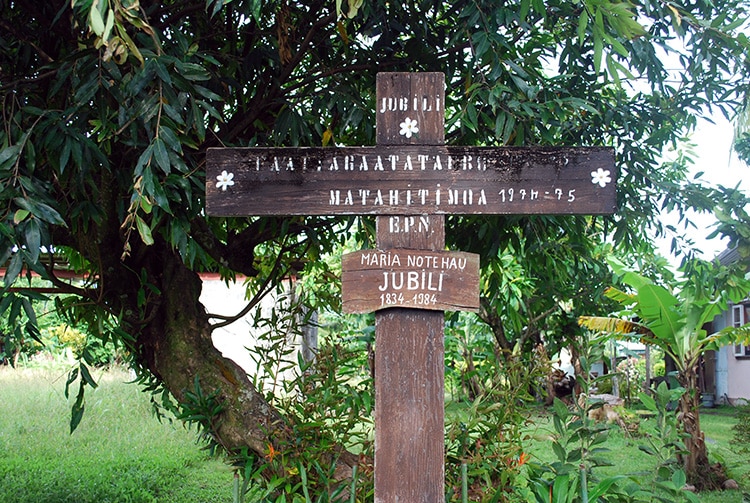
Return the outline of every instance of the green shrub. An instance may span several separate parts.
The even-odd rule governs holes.
[[[734,447],[742,452],[748,452],[748,446],[750,446],[750,404],[737,406],[736,413],[737,423],[732,428],[734,435]]]

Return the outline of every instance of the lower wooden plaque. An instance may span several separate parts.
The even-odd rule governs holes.
[[[434,251],[399,249],[383,250],[363,250],[344,255],[342,259],[342,285],[343,313],[365,313],[393,307],[446,311],[477,311],[479,307],[479,256],[471,253],[450,251]]]

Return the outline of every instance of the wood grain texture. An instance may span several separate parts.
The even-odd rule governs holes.
[[[375,373],[375,503],[444,503],[444,312],[438,311],[393,308],[376,311]],[[445,236],[444,216],[440,215],[426,215],[424,225],[411,228],[412,232],[394,232],[393,217],[379,216],[376,220],[377,247],[381,250],[410,249],[433,251],[444,250]],[[420,135],[420,142],[441,144],[444,138],[442,125]],[[383,131],[379,121],[378,139],[395,137],[392,131]],[[442,76],[431,81],[433,86],[441,85],[444,80]],[[426,89],[425,94],[434,94],[438,89]],[[407,74],[411,78],[420,79],[413,74]],[[397,121],[384,121],[393,125]]]
[[[365,313],[396,307],[442,311],[479,311],[479,256],[471,253],[440,250],[428,252],[420,250],[390,249],[386,250],[363,250],[347,254],[342,257],[342,312],[347,313]]]
[[[612,214],[616,209],[614,151],[606,147],[486,147],[396,146],[325,148],[211,148],[207,154],[207,210],[210,215],[225,216],[259,215],[368,215],[477,214]],[[608,172],[611,182],[603,186],[593,182],[592,172]],[[231,173],[234,184],[223,189],[218,180],[223,172]]]
[[[445,77],[443,73],[435,72],[414,73],[382,72],[377,74],[376,87],[376,140],[378,145],[444,145],[444,123]],[[416,121],[419,132],[409,138],[401,134],[401,125],[407,118]]]

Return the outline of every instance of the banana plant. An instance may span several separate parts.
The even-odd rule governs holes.
[[[750,335],[750,324],[737,328],[731,327],[710,335],[704,327],[726,308],[729,301],[736,302],[746,297],[750,291],[750,283],[743,273],[730,272],[723,265],[703,261],[691,264],[690,272],[674,292],[627,268],[619,261],[611,259],[610,264],[626,290],[610,287],[604,292],[607,297],[623,305],[625,309],[616,317],[581,316],[578,321],[579,325],[595,331],[606,332],[639,340],[643,343],[658,346],[675,361],[678,382],[685,390],[678,402],[678,415],[684,435],[685,451],[678,456],[688,479],[698,487],[707,485],[700,475],[710,474],[708,456],[704,436],[701,430],[699,413],[700,395],[698,376],[699,363],[703,353],[740,340],[746,340]]]

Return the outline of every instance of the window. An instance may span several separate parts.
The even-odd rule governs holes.
[[[744,325],[750,321],[750,304],[732,305],[732,326],[736,328]],[[737,357],[750,357],[750,347],[743,344],[734,344],[734,355]]]

